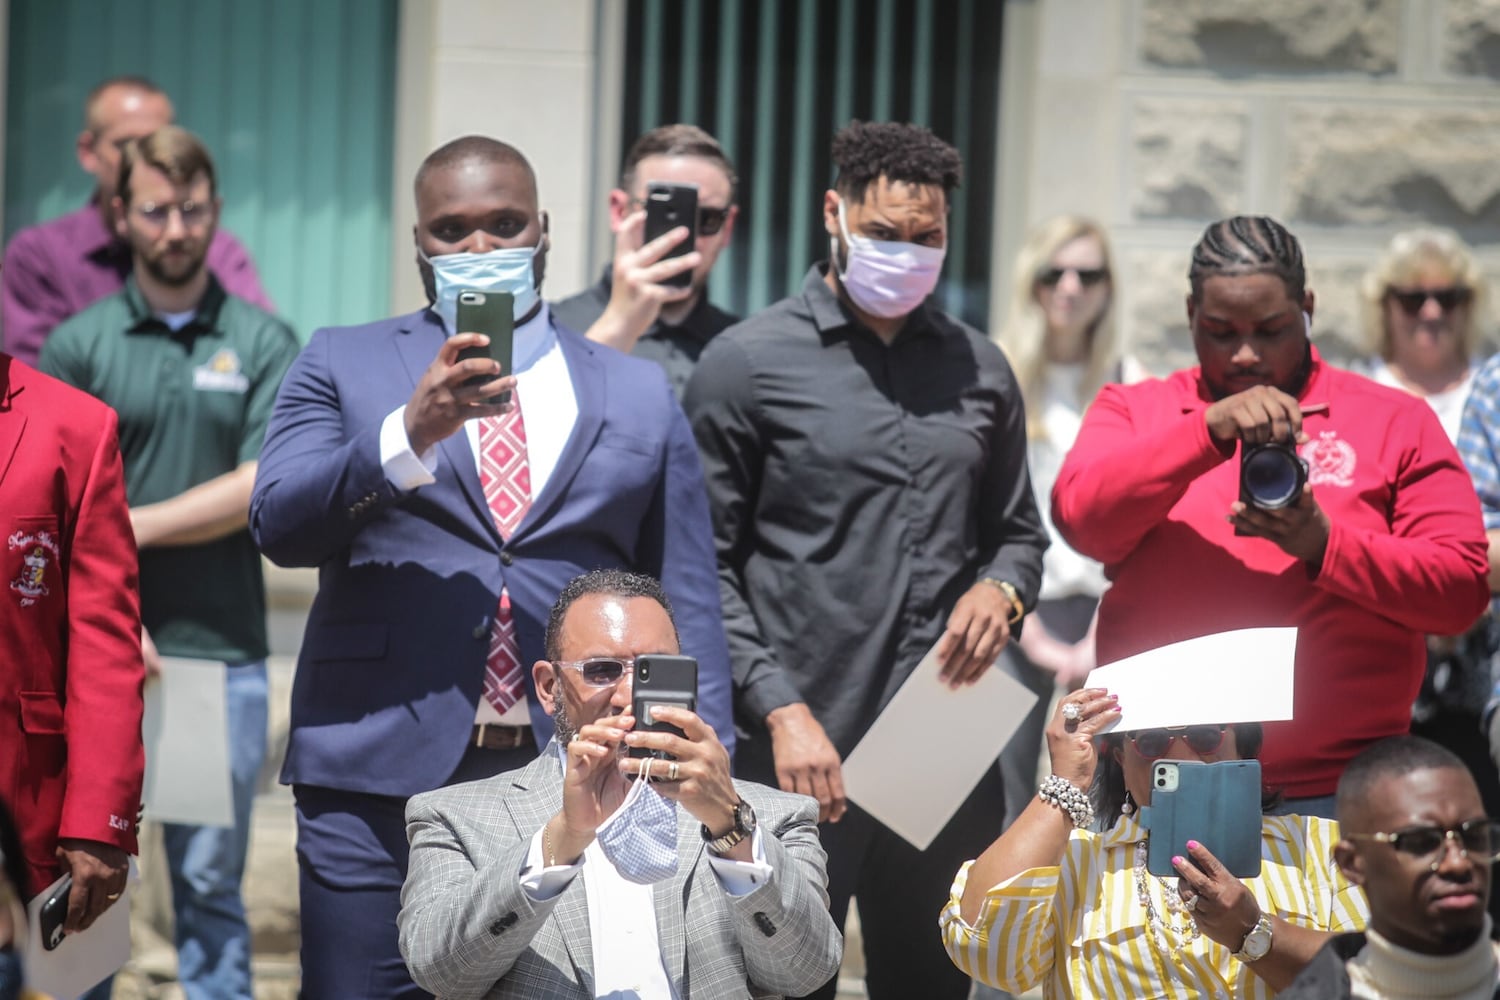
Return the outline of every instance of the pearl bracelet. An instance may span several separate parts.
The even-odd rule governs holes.
[[[1048,776],[1041,784],[1038,791],[1038,796],[1041,800],[1062,810],[1068,814],[1075,828],[1086,828],[1092,824],[1094,816],[1093,806],[1087,794],[1066,779],[1054,774]]]

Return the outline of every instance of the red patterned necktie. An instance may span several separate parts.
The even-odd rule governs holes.
[[[518,395],[513,389],[511,410],[499,416],[481,418],[479,422],[480,458],[480,479],[485,497],[502,538],[509,539],[524,518],[531,504],[531,486],[525,431]],[[508,590],[502,589],[487,656],[484,695],[494,708],[502,715],[524,695],[524,679]]]

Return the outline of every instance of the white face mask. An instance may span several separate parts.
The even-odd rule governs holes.
[[[678,863],[677,803],[661,796],[644,776],[632,782],[621,807],[596,829],[596,840],[602,852],[622,877],[634,883],[645,885],[659,882],[676,874]],[[666,761],[646,759],[647,766],[656,765],[658,773],[666,767]]]
[[[848,230],[844,202],[840,199],[838,210],[840,228],[848,249],[845,268],[839,272],[839,277],[852,302],[865,313],[882,318],[893,318],[907,315],[917,308],[934,290],[945,258],[946,247],[934,248],[902,241],[879,241],[851,234]],[[831,258],[837,267],[837,239],[831,237]]]
[[[535,308],[540,298],[535,275],[535,262],[542,249],[543,240],[534,247],[501,248],[484,253],[466,252],[429,256],[418,247],[418,254],[433,268],[435,299],[433,306],[450,335],[456,333],[456,307],[459,293],[466,290],[493,293],[508,292],[514,296],[513,317],[518,323]]]

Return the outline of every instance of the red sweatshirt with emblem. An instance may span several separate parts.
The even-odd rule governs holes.
[[[1486,537],[1471,479],[1427,403],[1324,363],[1314,348],[1311,375],[1298,400],[1305,406],[1327,404],[1327,411],[1304,416],[1309,486],[1332,526],[1322,566],[1313,568],[1264,539],[1236,536],[1226,517],[1239,495],[1237,450],[1212,441],[1204,417],[1212,400],[1197,368],[1132,386],[1107,385],[1089,409],[1052,492],[1053,523],[1076,550],[1103,562],[1112,585],[1101,601],[1096,640],[1100,664],[1200,635],[1246,627],[1298,626],[1293,720],[1268,723],[1261,760],[1266,784],[1292,797],[1330,795],[1347,761],[1375,740],[1406,732],[1425,666],[1424,634],[1462,633],[1489,602]],[[1204,684],[1212,684],[1214,664],[1204,664]]]

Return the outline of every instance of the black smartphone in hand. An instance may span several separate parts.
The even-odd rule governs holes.
[[[61,943],[66,935],[63,928],[67,915],[69,899],[73,883],[72,876],[68,873],[45,900],[40,907],[38,920],[41,940],[45,950],[55,950]]]
[[[685,735],[679,727],[655,720],[651,712],[656,706],[665,705],[696,711],[696,696],[698,665],[695,657],[660,654],[645,654],[635,658],[633,682],[632,713],[636,719],[635,730],[639,732],[668,732],[681,737]],[[627,753],[632,757],[654,757],[662,759],[675,759],[672,754],[640,747],[631,747]]]
[[[679,243],[667,251],[662,260],[684,255],[694,250],[697,226],[698,189],[696,185],[659,182],[650,182],[647,187],[644,241],[649,242],[680,226],[688,227],[688,235]],[[677,287],[688,287],[692,281],[692,271],[688,270],[665,280],[662,284]]]
[[[512,361],[514,334],[513,295],[508,292],[484,292],[465,289],[457,295],[456,332],[485,334],[490,340],[489,346],[466,348],[459,352],[459,361],[474,358],[490,358],[500,363],[502,376],[512,374]],[[486,400],[490,404],[498,405],[509,400],[511,394],[507,391]],[[466,384],[470,386],[482,385],[492,380],[489,375],[470,379]]]

